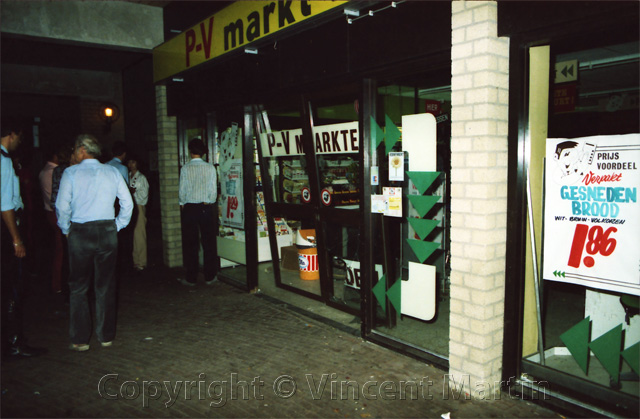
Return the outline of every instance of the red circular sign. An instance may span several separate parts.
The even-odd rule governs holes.
[[[322,201],[325,206],[330,206],[332,201],[332,199],[330,191],[327,189],[323,189],[321,193],[321,197]]]
[[[307,203],[309,203],[311,200],[311,196],[310,189],[307,187],[303,187],[301,190],[301,198],[302,202]]]

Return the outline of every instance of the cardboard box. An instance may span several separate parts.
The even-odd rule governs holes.
[[[285,246],[281,247],[281,268],[286,270],[299,271],[298,251],[295,245]]]

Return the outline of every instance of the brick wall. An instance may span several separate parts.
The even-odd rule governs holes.
[[[182,247],[180,213],[178,198],[179,176],[177,136],[177,123],[176,118],[167,116],[167,108],[166,87],[159,84],[156,88],[156,101],[158,144],[158,161],[160,196],[161,217],[163,250],[163,259],[166,266],[171,267],[182,266]]]
[[[465,386],[464,391],[475,397],[484,397],[499,390],[499,385],[494,385],[501,379],[504,313],[505,255],[507,199],[507,154],[509,39],[497,37],[497,3],[493,1],[452,1],[452,139],[451,250],[450,375],[458,388],[462,382]]]

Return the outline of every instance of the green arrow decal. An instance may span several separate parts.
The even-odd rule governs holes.
[[[385,138],[386,154],[388,154],[393,148],[396,143],[400,138],[401,134],[400,130],[397,127],[389,117],[388,115],[385,115]]]
[[[419,236],[421,240],[425,240],[425,239],[434,229],[439,223],[439,220],[424,219],[408,217],[407,219],[412,227]]]
[[[596,339],[588,346],[615,382],[619,380],[622,333],[622,324],[620,324]]]
[[[590,321],[590,317],[587,317],[561,335],[560,338],[585,374],[587,374],[589,359],[589,347]]]
[[[440,200],[440,196],[434,196],[426,195],[428,196],[414,195],[408,195],[409,200],[420,216],[420,217],[424,217],[433,207]]]
[[[371,289],[374,295],[385,313],[386,313],[386,299],[385,301],[386,287],[385,285],[386,281],[386,275],[383,275],[378,281],[376,285]]]
[[[441,172],[424,172],[408,171],[407,174],[422,196],[431,185],[439,176]]]
[[[401,313],[401,286],[402,280],[398,279],[389,289],[387,292],[387,296],[390,302],[394,307],[398,313]]]
[[[622,354],[623,359],[628,363],[631,368],[636,374],[640,374],[639,368],[640,358],[640,342],[638,342],[623,351]]]
[[[437,249],[440,247],[440,243],[422,241],[418,240],[411,239],[407,239],[407,241],[416,256],[421,263],[424,263],[427,258]]]

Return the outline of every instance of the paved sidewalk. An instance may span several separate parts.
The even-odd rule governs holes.
[[[62,299],[46,295],[33,296],[29,299],[26,331],[32,345],[47,347],[50,353],[38,358],[2,361],[1,417],[325,417],[344,418],[395,417],[439,417],[448,412],[452,418],[473,417],[559,417],[555,413],[536,404],[504,395],[495,400],[465,400],[443,388],[443,371],[363,340],[306,317],[269,300],[248,294],[220,282],[208,287],[201,283],[193,289],[179,285],[175,279],[179,271],[153,266],[141,277],[126,277],[120,286],[118,332],[113,347],[102,348],[93,336],[90,352],[78,353],[68,350],[68,307]]]

